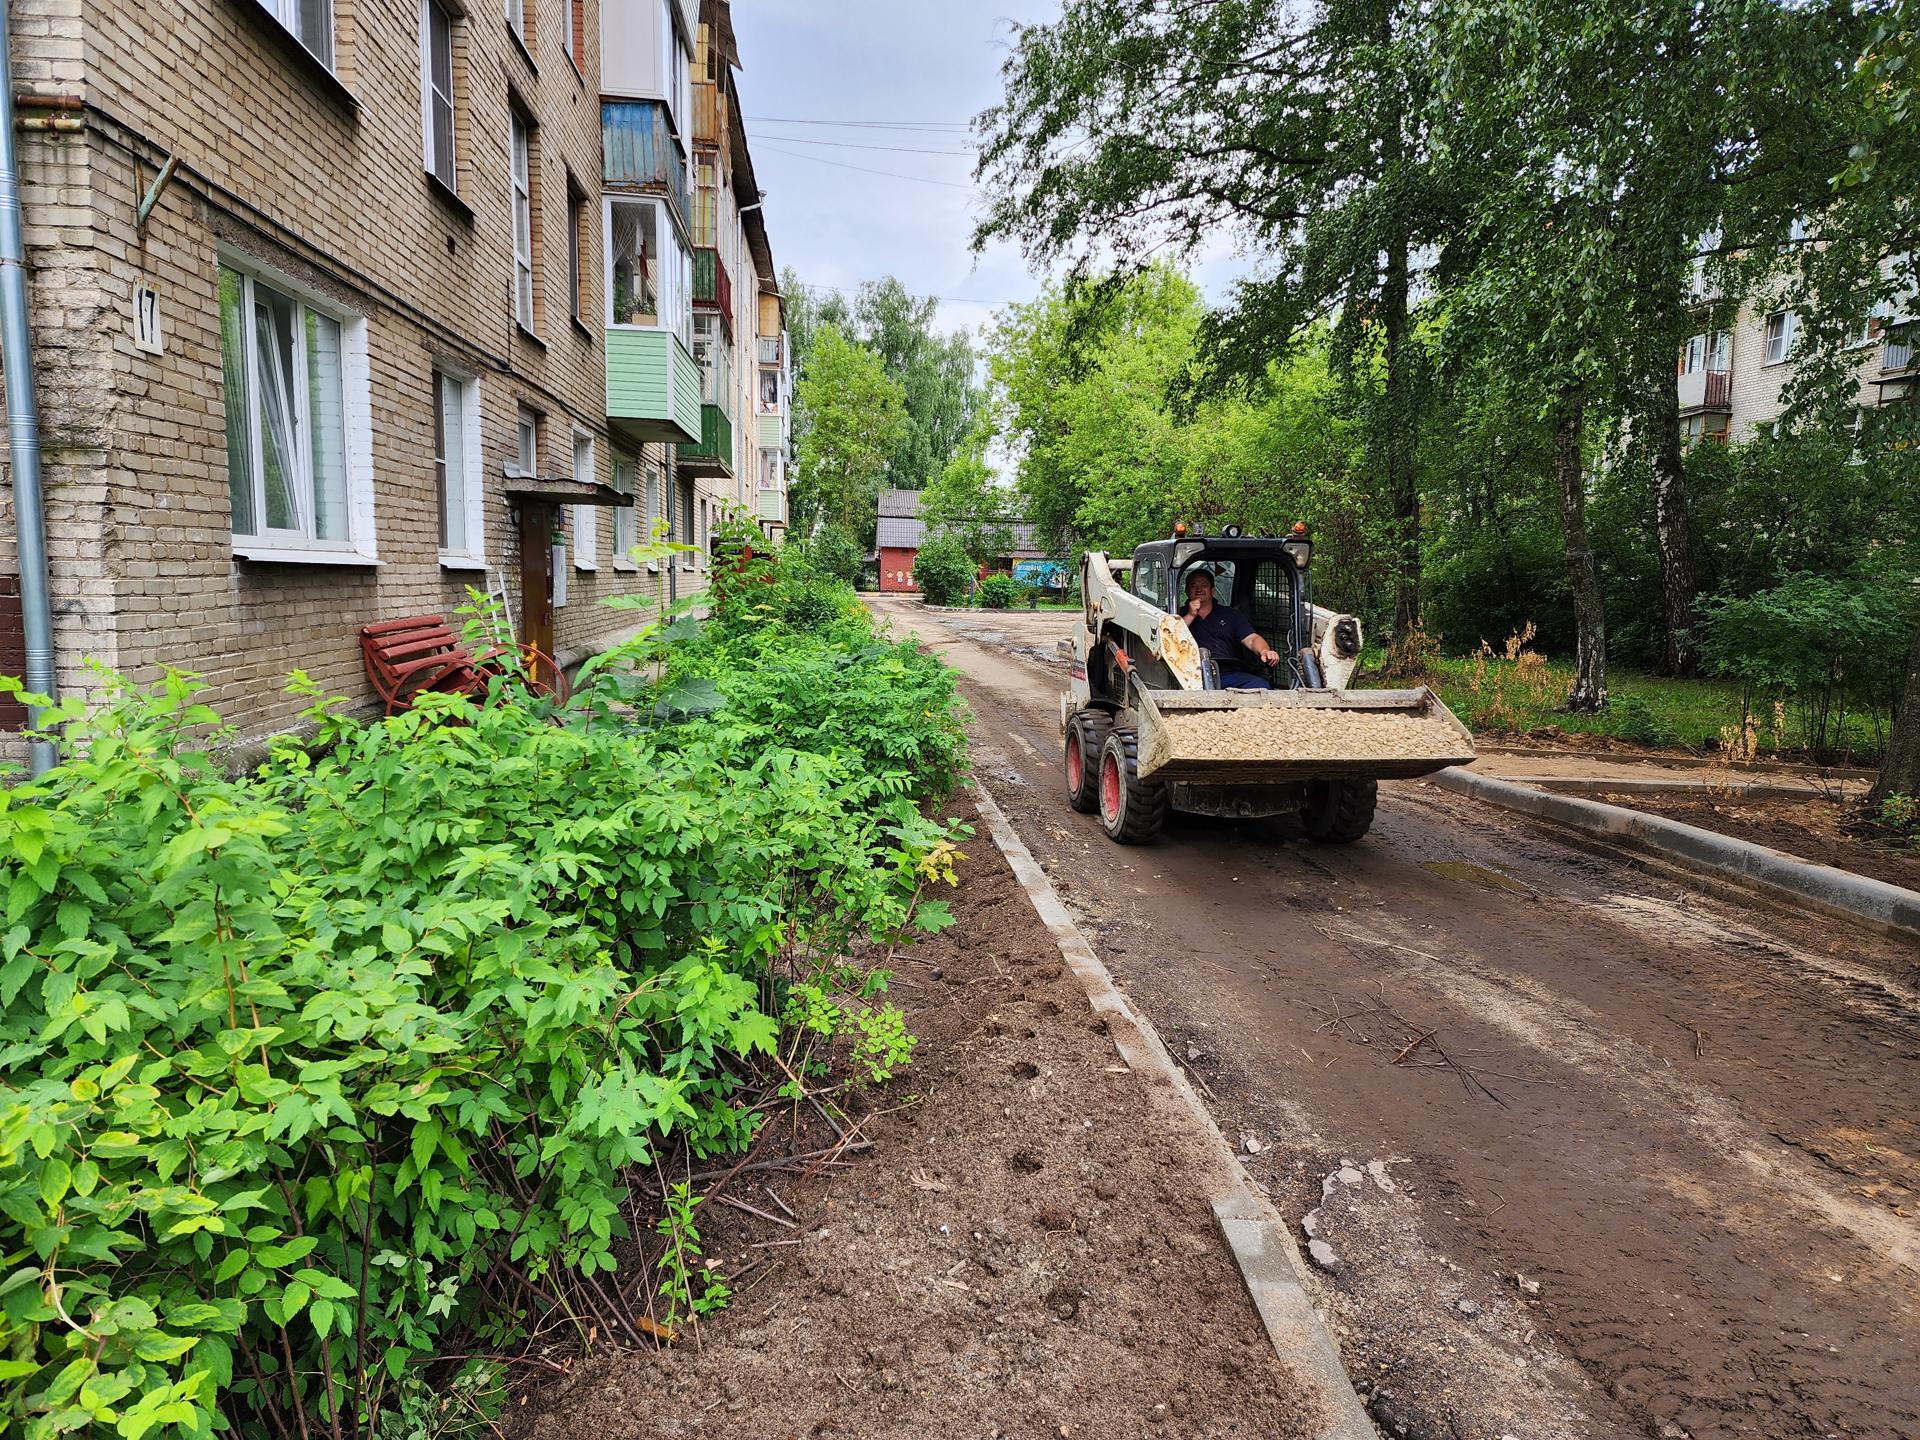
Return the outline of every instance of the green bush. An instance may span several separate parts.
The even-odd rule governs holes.
[[[915,556],[914,575],[917,584],[927,602],[938,605],[963,604],[976,573],[976,567],[959,541],[950,537],[937,536],[928,540]]]
[[[1743,597],[1721,596],[1701,604],[1701,649],[1706,671],[1738,681],[1742,687],[1744,720],[1777,703],[1794,711],[1808,748],[1819,753],[1835,748],[1844,734],[1849,711],[1891,715],[1904,683],[1906,646],[1911,635],[1913,600],[1910,580],[1874,574],[1826,576],[1802,572],[1774,588]]]
[[[850,585],[858,582],[862,561],[862,552],[855,540],[839,526],[827,525],[816,535],[800,543],[805,562],[819,572]]]
[[[683,1143],[698,1157],[740,1149],[759,1117],[740,1105],[746,1057],[769,1048],[794,1003],[846,1035],[877,1078],[911,1048],[890,1006],[827,995],[852,936],[937,927],[949,917],[917,896],[952,848],[921,802],[947,787],[961,756],[950,675],[925,655],[875,640],[844,588],[793,578],[759,561],[727,576],[715,620],[700,630],[682,620],[600,662],[565,709],[497,684],[491,704],[435,696],[391,722],[362,724],[315,697],[318,752],[284,741],[254,777],[228,777],[191,740],[218,725],[177,675],[146,692],[116,685],[91,716],[63,705],[65,762],[42,780],[0,793],[0,858],[8,898],[0,983],[0,1426],[37,1440],[87,1426],[208,1437],[225,1422],[244,1435],[323,1434],[419,1401],[412,1362],[442,1349],[505,1346],[552,1307],[584,1331],[593,1278],[633,1254],[626,1170]],[[725,1294],[667,1274],[662,1295],[696,1309]]]
[[[1025,589],[1009,575],[994,574],[982,581],[979,588],[979,597],[981,605],[986,608],[1005,609],[1024,601]]]

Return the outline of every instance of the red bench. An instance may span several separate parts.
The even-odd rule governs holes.
[[[474,695],[483,691],[493,670],[492,663],[508,651],[495,647],[477,656],[462,646],[455,632],[439,616],[419,616],[367,625],[360,632],[363,657],[369,679],[391,715],[410,706],[416,696],[425,691]]]

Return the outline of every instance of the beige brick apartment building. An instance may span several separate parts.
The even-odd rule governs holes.
[[[331,692],[368,700],[356,631],[373,620],[454,611],[471,587],[493,590],[565,662],[600,648],[633,621],[596,603],[612,593],[687,594],[706,585],[705,546],[726,505],[785,515],[752,489],[744,440],[727,470],[702,462],[701,390],[723,397],[694,358],[696,315],[719,304],[697,285],[689,172],[695,147],[693,70],[727,22],[724,0],[550,1],[332,0],[12,0],[13,65],[44,462],[58,683],[68,692],[91,687],[88,660],[146,679],[168,664],[206,675],[214,704],[248,736],[293,723],[286,672],[302,667]],[[757,197],[728,196],[703,242],[738,256],[728,330],[757,336],[766,297],[778,336],[779,300]],[[657,516],[702,553],[650,569],[624,558]],[[734,124],[725,179],[752,181],[743,132]],[[707,92],[734,94],[724,58],[702,72]],[[13,561],[10,474],[0,557]]]

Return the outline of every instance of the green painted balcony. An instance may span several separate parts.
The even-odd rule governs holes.
[[[611,327],[605,330],[606,380],[606,414],[614,431],[636,443],[661,442],[698,445],[703,439],[700,373],[686,345],[673,330]]]
[[[733,462],[733,432],[731,419],[719,405],[705,404],[701,410],[701,440],[697,443],[680,443],[677,453],[680,469],[684,472],[706,475],[731,477],[734,473]]]

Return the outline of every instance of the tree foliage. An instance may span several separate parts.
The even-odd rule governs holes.
[[[904,390],[885,371],[878,356],[828,324],[813,338],[807,364],[797,383],[797,399],[808,421],[797,442],[796,473],[792,499],[796,525],[804,533],[817,519],[837,526],[865,548],[872,547],[876,528],[877,498],[891,455],[907,427]]]

